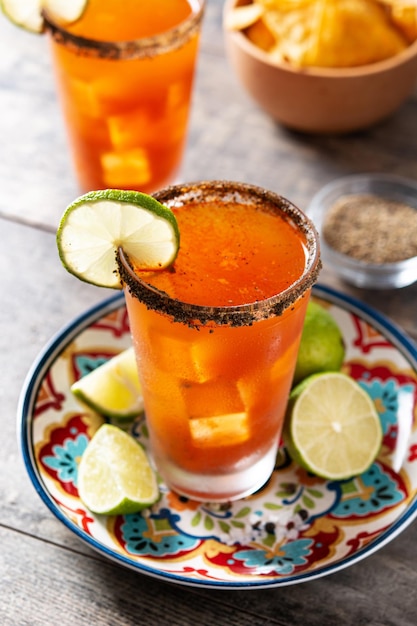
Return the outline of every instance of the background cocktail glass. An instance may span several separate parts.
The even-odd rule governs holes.
[[[309,294],[320,267],[318,238],[312,223],[302,212],[282,197],[254,186],[238,183],[215,181],[171,187],[154,195],[158,200],[173,209],[177,216],[181,235],[179,255],[170,272],[138,275],[123,251],[119,249],[119,264],[142,387],[153,456],[158,469],[168,485],[181,494],[201,501],[227,501],[253,493],[267,481],[273,471],[287,402],[291,386]],[[197,269],[189,297],[185,302],[175,296],[175,290],[184,279],[180,256],[187,255],[186,264],[194,263],[192,248],[200,249],[208,244],[211,251],[203,254],[204,269],[219,281],[236,281],[236,289],[258,289],[266,279],[274,279],[270,272],[277,272],[277,284],[298,264],[299,274],[281,293],[235,306],[215,306],[195,304],[210,289],[208,281]],[[258,266],[261,270],[250,287],[245,278],[252,249],[257,249]],[[218,244],[225,221],[240,231],[239,236]],[[274,243],[277,231],[286,230],[280,243]],[[234,211],[232,223],[225,218],[228,211]],[[272,224],[277,230],[266,244]],[[249,244],[242,252],[242,235]],[[228,264],[227,277],[222,268]]]
[[[62,28],[46,15],[46,31],[50,38],[56,78],[79,183],[82,191],[106,188],[136,189],[148,193],[173,182],[179,169],[185,144],[200,30],[204,8],[204,0],[89,0],[84,16],[70,27]]]

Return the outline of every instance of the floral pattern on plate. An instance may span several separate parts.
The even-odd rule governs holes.
[[[55,515],[75,533],[106,556],[140,572],[183,584],[232,588],[269,587],[297,583],[331,573],[356,562],[383,546],[413,520],[417,513],[417,434],[416,415],[417,397],[416,348],[394,325],[360,303],[327,288],[316,286],[313,297],[329,309],[342,329],[346,346],[346,357],[343,369],[357,380],[374,399],[384,431],[382,450],[375,463],[362,475],[346,481],[326,481],[309,474],[292,462],[282,446],[278,455],[275,470],[267,485],[251,497],[225,504],[203,504],[178,496],[161,483],[161,498],[153,507],[138,514],[112,517],[93,516],[78,498],[77,473],[79,460],[92,435],[104,420],[79,404],[70,391],[71,383],[130,345],[129,325],[122,295],[114,297],[75,320],[47,346],[33,368],[22,394],[20,412],[23,452],[28,472],[39,494]],[[132,422],[118,423],[147,447],[148,439],[144,416]]]

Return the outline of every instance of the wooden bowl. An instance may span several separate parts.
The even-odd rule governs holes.
[[[289,64],[273,62],[267,53],[253,44],[243,33],[223,28],[226,51],[230,63],[242,85],[262,109],[283,125],[296,130],[313,133],[345,133],[364,129],[383,120],[395,112],[413,92],[417,78],[417,40],[400,53],[384,61],[353,68],[295,68]],[[225,22],[227,13],[237,5],[248,4],[247,0],[226,0],[223,14]]]

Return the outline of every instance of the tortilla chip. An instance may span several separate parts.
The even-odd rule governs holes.
[[[247,28],[245,31],[246,36],[250,39],[252,43],[261,49],[267,52],[271,51],[277,41],[267,26],[265,22],[262,17]]]
[[[353,67],[374,63],[393,56],[403,50],[413,41],[417,39],[417,0],[253,0],[252,3],[236,7],[227,17],[226,27],[241,30],[257,46],[271,55],[272,59],[278,62],[288,62],[296,66],[339,67]]]
[[[237,6],[226,15],[224,24],[226,29],[231,30],[243,30],[257,22],[263,13],[263,9],[261,5],[256,2],[252,4]]]
[[[417,2],[412,0],[381,0],[387,7],[391,21],[404,35],[409,43],[414,42],[417,38]]]
[[[265,11],[262,19],[270,32],[274,35],[276,42],[271,52],[273,59],[277,61],[282,60],[298,65],[306,65],[305,59],[313,43],[316,18],[318,8],[324,0],[295,0],[291,3],[287,0],[256,0],[264,5]]]
[[[310,55],[309,63],[322,67],[353,67],[373,63],[393,56],[407,47],[408,43],[403,35],[393,28],[384,8],[372,0],[327,0],[325,10],[322,15],[321,28],[317,35],[317,39],[314,52]]]

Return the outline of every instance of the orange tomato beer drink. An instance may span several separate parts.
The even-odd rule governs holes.
[[[80,19],[64,29],[46,17],[46,29],[50,36],[55,72],[80,186],[83,191],[107,188],[135,189],[149,193],[173,182],[180,164],[186,137],[192,86],[204,0],[89,0],[84,13]]]
[[[158,469],[168,485],[180,494],[202,501],[227,501],[253,493],[267,481],[273,471],[309,295],[320,266],[318,240],[313,226],[303,213],[282,197],[254,186],[220,181],[170,187],[155,194],[155,198],[175,211],[181,238],[178,256],[170,268],[157,272],[140,272],[130,265],[129,259],[119,249],[119,267],[123,282],[133,341],[138,363],[153,456]]]

